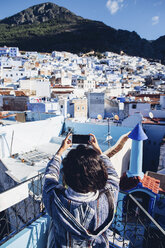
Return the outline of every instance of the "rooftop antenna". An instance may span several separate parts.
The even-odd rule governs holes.
[[[110,128],[111,130],[110,123],[110,118],[107,118],[108,124],[108,133],[106,139],[107,142],[108,140],[108,147],[110,147],[110,141],[112,138],[112,136],[110,134]]]

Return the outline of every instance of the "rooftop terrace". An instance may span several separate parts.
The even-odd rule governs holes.
[[[2,248],[8,247],[11,248],[20,247],[38,247],[42,248],[46,247],[47,238],[50,219],[49,218],[45,211],[41,196],[42,192],[43,174],[42,173],[24,182],[1,194],[0,195],[1,202],[0,207],[0,244]],[[152,247],[163,248],[165,240],[165,230],[163,229],[137,200],[133,195],[125,192],[120,192],[115,216],[112,224],[109,230],[109,237],[110,247],[120,247],[143,248]],[[15,205],[11,200],[10,202],[10,196],[15,194]],[[4,199],[9,199],[8,202]],[[122,201],[124,197],[126,200]]]
[[[34,130],[29,133],[30,128],[30,124],[26,123],[26,134],[22,133],[18,136],[19,125],[15,125],[14,129],[15,141],[15,146],[11,157],[7,156],[1,157],[1,161],[6,167],[6,174],[15,180],[15,184],[10,184],[10,188],[5,188],[0,194],[0,245],[2,248],[7,247],[12,248],[25,247],[35,247],[46,248],[46,243],[49,224],[49,218],[45,211],[42,201],[42,195],[43,173],[46,165],[50,158],[60,146],[63,137],[57,137],[60,132],[62,126],[57,128],[56,124],[61,125],[61,120],[58,116],[55,121],[48,120],[41,123],[41,130],[37,130],[37,123],[33,125]],[[160,213],[156,216],[148,212],[146,205],[141,202],[134,192],[126,192],[120,191],[115,217],[109,231],[109,237],[110,247],[118,247],[145,248],[150,247],[163,248],[165,241],[165,227],[164,212]],[[128,128],[115,129],[111,129],[114,140],[118,140],[115,145],[107,149],[108,145],[104,146],[104,153],[109,156],[116,167],[119,177],[128,169],[130,156],[131,142],[128,136]],[[83,123],[73,123],[70,121],[64,124],[67,132],[69,128],[73,128],[75,133],[87,134],[92,128],[92,132],[97,135],[98,138],[102,143],[107,134],[107,127],[103,125],[99,125],[88,123],[84,126]],[[12,134],[12,128],[8,126],[9,132],[5,137],[10,145]],[[25,139],[25,144],[19,145],[20,140]],[[43,127],[48,136],[41,132]],[[149,196],[143,192],[144,198]],[[32,146],[28,145],[31,141]],[[12,171],[13,165],[15,169]]]

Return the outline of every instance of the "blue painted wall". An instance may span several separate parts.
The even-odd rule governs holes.
[[[160,148],[160,144],[165,134],[165,125],[155,125],[143,124],[143,128],[145,131],[145,132],[148,137],[149,138],[145,141],[144,142],[143,147],[144,145],[143,154],[143,170],[144,172],[149,170],[150,171],[155,171],[156,173],[159,164]]]
[[[28,103],[27,108],[28,106],[28,110],[31,110],[33,112],[45,112],[45,104],[43,103]]]
[[[50,220],[48,215],[45,215],[38,219],[30,225],[17,234],[12,238],[1,246],[1,248],[44,248],[46,247],[48,232],[49,226],[49,222]]]
[[[76,134],[86,134],[93,133],[96,137],[98,140],[99,144],[104,152],[106,150],[108,149],[108,142],[107,144],[106,139],[108,132],[108,123],[102,124],[98,124],[96,121],[96,124],[92,123],[83,123],[77,122],[79,123],[68,121],[70,120],[66,120],[65,123],[65,128],[67,132],[68,128],[73,128],[73,132]],[[130,128],[118,126],[114,126],[110,125],[110,135],[112,136],[112,140],[110,140],[110,143],[112,147],[122,135],[127,133],[132,130]]]

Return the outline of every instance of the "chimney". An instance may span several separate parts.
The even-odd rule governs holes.
[[[128,136],[128,137],[132,139],[132,147],[131,152],[130,165],[129,169],[126,174],[127,174],[128,179],[130,177],[138,176],[142,179],[143,179],[144,173],[142,172],[142,168],[143,150],[143,140],[149,139],[148,138],[144,132],[142,128],[142,126],[140,123],[136,125],[136,126]]]

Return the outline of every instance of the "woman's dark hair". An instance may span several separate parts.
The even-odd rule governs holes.
[[[63,160],[63,169],[64,177],[66,184],[70,187],[75,191],[81,193],[95,192],[97,190],[103,189],[107,181],[108,177],[107,171],[103,161],[94,149],[87,147],[83,145],[79,145],[76,149],[72,149]]]

